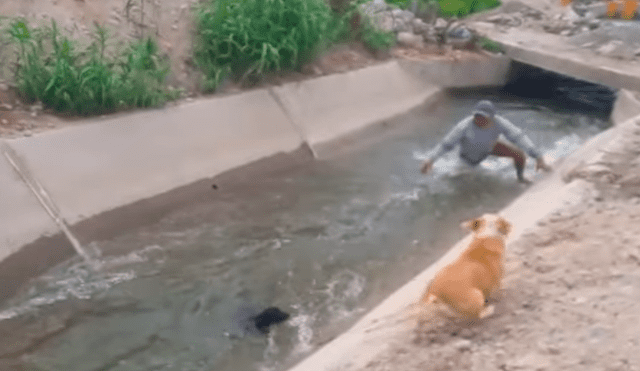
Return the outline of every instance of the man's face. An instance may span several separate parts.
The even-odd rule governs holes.
[[[485,128],[485,127],[489,126],[490,122],[491,121],[487,118],[481,115],[475,114],[477,115],[474,115],[474,124],[481,128]]]

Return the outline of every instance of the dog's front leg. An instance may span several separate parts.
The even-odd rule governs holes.
[[[483,319],[488,317],[494,314],[495,310],[495,309],[494,305],[488,305],[481,311],[478,317],[479,319]]]

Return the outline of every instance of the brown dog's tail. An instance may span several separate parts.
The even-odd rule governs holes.
[[[423,300],[409,305],[400,311],[382,318],[377,321],[375,326],[370,327],[365,331],[370,332],[379,329],[393,327],[408,321],[416,321],[419,327],[423,328],[425,324],[433,321],[437,316],[439,312],[437,309],[437,298],[433,295],[428,295],[427,300]]]
[[[418,330],[424,329],[427,324],[431,324],[440,314],[439,306],[438,305],[439,301],[437,297],[431,293],[427,292],[424,297],[422,301],[418,303],[417,310],[414,316],[417,322]]]

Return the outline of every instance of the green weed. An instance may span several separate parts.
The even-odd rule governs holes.
[[[168,100],[178,98],[179,92],[166,88],[164,84],[169,70],[168,63],[158,56],[158,48],[155,42],[149,38],[131,43],[123,53],[110,53],[107,49],[108,34],[106,29],[96,24],[91,44],[82,51],[77,50],[78,43],[60,34],[56,22],[52,20],[51,27],[30,28],[24,19],[16,19],[10,25],[7,30],[13,42],[18,48],[15,76],[17,87],[23,99],[30,103],[40,101],[45,106],[59,112],[68,112],[85,115],[99,114],[137,107],[158,107]]]
[[[463,17],[468,15],[474,13],[494,8],[501,4],[500,0],[438,0],[440,7],[439,14],[444,17]]]
[[[478,41],[478,46],[483,49],[493,53],[502,53],[504,52],[501,45],[497,42],[487,38],[483,37],[481,37]]]
[[[500,0],[415,0],[418,12],[428,9],[430,4],[437,3],[439,10],[439,15],[446,18],[455,17],[462,17],[467,15],[496,7],[500,5]],[[386,0],[387,3],[398,7],[402,9],[409,9],[414,1],[414,0]]]
[[[202,87],[203,91],[214,91],[225,77],[231,77],[245,82],[248,78],[259,78],[265,73],[299,68],[306,62],[313,58],[323,47],[327,45],[334,34],[331,10],[323,0],[209,0],[196,8],[196,34],[194,42],[194,62],[204,75]]]
[[[343,41],[352,39],[362,41],[367,47],[373,51],[385,51],[391,48],[395,44],[396,40],[395,33],[390,31],[385,31],[377,28],[372,20],[362,15],[361,6],[372,0],[343,0],[339,6],[339,11],[334,14],[334,18],[335,26],[332,28],[336,31],[333,37],[333,41]]]
[[[396,41],[396,37],[394,32],[388,31],[384,31],[379,29],[373,25],[372,21],[366,20],[362,33],[362,40],[366,46],[375,51],[386,51],[395,45]]]

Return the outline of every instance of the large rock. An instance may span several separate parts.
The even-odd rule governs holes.
[[[633,51],[626,47],[623,41],[617,40],[612,40],[598,48],[597,51],[599,54],[604,55],[610,57],[618,58],[629,59],[633,57]]]
[[[574,26],[563,21],[557,20],[556,20],[543,25],[543,28],[546,32],[554,34],[560,34],[566,31],[570,30],[575,27]]]
[[[607,14],[607,6],[606,2],[596,2],[588,5],[577,3],[573,6],[573,10],[578,14],[584,16],[588,13],[594,14],[592,15],[597,18],[604,18]]]
[[[401,32],[397,34],[397,40],[400,45],[408,47],[417,48],[421,48],[423,45],[423,37],[419,35],[414,34],[410,32]]]
[[[405,32],[409,32],[411,31],[411,27],[410,23],[408,23],[401,18],[393,18],[393,22],[392,31],[398,33]]]
[[[572,8],[566,8],[565,12],[561,15],[561,19],[571,22],[575,22],[581,20],[582,17],[575,12]]]
[[[435,23],[434,27],[437,29],[442,29],[446,28],[448,24],[447,21],[441,18],[438,18]]]
[[[386,11],[375,14],[371,18],[374,24],[378,29],[389,32],[394,31],[394,19],[390,11]]]
[[[416,34],[423,35],[427,33],[431,27],[427,24],[421,19],[420,18],[416,18],[412,20],[413,32]]]
[[[374,0],[361,5],[361,9],[364,14],[370,17],[372,17],[377,14],[386,11],[390,9],[389,5],[383,0]]]
[[[415,18],[414,14],[408,11],[403,10],[399,9],[395,9],[390,12],[393,18],[393,31],[397,33],[402,32],[410,32],[412,28],[411,24],[414,18]]]
[[[458,27],[453,29],[448,32],[448,37],[455,39],[462,40],[467,40],[471,39],[472,35],[472,33],[467,29],[463,27]]]
[[[487,18],[485,21],[504,26],[518,27],[523,24],[522,16],[515,15],[520,13],[514,14],[498,14]]]
[[[395,18],[399,18],[403,20],[408,23],[412,21],[415,17],[415,15],[411,12],[406,10],[396,9],[395,9],[391,11],[391,12],[394,17]]]

